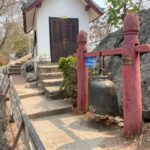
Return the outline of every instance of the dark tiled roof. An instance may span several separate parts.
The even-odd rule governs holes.
[[[42,3],[43,0],[27,0],[27,2],[23,2],[22,9],[24,10],[30,8],[28,7],[36,6]]]
[[[24,2],[22,6],[23,11],[24,10],[29,8],[30,6],[32,10],[32,5],[33,7],[37,6],[42,3],[43,0],[27,0],[27,2]],[[91,6],[92,6],[93,9],[99,14],[104,14],[104,9],[99,6],[92,0],[84,0],[85,2]]]

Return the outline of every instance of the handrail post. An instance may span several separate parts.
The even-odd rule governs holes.
[[[84,31],[80,31],[79,35],[78,33],[77,41],[78,45],[77,54],[77,109],[80,113],[84,113],[87,112],[88,108],[88,70],[85,65],[85,62],[84,53],[87,52],[87,49],[86,45],[87,41],[87,33]]]
[[[23,121],[22,121],[19,127],[15,140],[10,150],[15,150],[18,142],[21,135],[21,133],[23,129],[24,125]]]

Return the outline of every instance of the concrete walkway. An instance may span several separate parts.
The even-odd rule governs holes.
[[[72,112],[71,104],[65,100],[54,100],[48,99],[44,96],[43,91],[37,89],[25,88],[25,83],[26,85],[25,79],[20,76],[13,76],[12,79],[18,92],[21,99],[22,104],[26,112],[29,116],[33,125],[45,147],[48,150],[135,150],[137,149],[136,145],[131,142],[124,140],[121,130],[117,127],[112,125],[107,125],[103,122],[96,122],[90,119],[85,115],[78,115]]]

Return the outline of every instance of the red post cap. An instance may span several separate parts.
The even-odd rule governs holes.
[[[81,30],[78,35],[77,38],[77,43],[87,43],[87,33],[85,31]]]
[[[140,25],[139,16],[137,14],[133,13],[129,14],[125,17],[124,24],[124,28],[123,26],[124,30],[122,31],[124,31],[124,35],[138,34],[140,29]]]

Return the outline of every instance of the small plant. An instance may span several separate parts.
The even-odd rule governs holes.
[[[60,87],[60,90],[63,92],[64,96],[71,99],[73,103],[75,103],[77,95],[77,75],[76,64],[77,60],[76,58],[72,56],[68,56],[67,58],[61,57],[59,60],[59,69],[62,71],[64,79]]]

